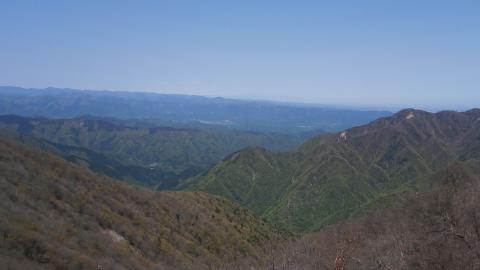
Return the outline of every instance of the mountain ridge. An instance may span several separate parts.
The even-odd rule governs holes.
[[[431,174],[457,160],[477,159],[478,155],[480,131],[479,110],[475,109],[461,113],[449,111],[431,113],[407,108],[395,114],[391,117],[381,118],[366,125],[351,128],[341,132],[317,136],[308,140],[292,152],[279,154],[249,149],[236,153],[235,160],[225,159],[214,166],[206,173],[185,183],[186,189],[201,190],[224,196],[245,206],[273,222],[294,231],[314,230],[340,219],[347,218],[362,205],[367,204],[380,196],[384,196],[401,190],[414,188]]]

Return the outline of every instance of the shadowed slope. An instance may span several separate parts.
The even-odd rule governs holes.
[[[67,160],[80,166],[101,174],[133,184],[141,185],[149,187],[154,187],[160,189],[173,189],[177,184],[176,175],[167,173],[161,170],[154,168],[150,168],[134,165],[125,165],[105,155],[86,148],[79,147],[55,143],[29,135],[23,134],[10,130],[0,129],[0,137],[12,140],[16,142],[32,146],[62,157]]]

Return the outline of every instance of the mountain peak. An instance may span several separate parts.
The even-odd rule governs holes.
[[[391,118],[393,120],[399,120],[401,121],[405,120],[409,120],[413,119],[417,117],[423,117],[429,115],[431,115],[431,113],[421,110],[410,108],[406,108],[408,109],[404,109],[394,114]]]

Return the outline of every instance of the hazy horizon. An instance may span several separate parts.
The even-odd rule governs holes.
[[[410,107],[432,110],[448,109],[463,110],[478,106],[480,102],[479,86],[480,54],[480,18],[477,16],[480,6],[476,1],[458,1],[451,3],[432,1],[404,1],[400,3],[377,1],[331,3],[311,1],[292,2],[264,1],[244,1],[237,3],[218,1],[177,1],[143,2],[86,1],[79,3],[56,1],[17,1],[0,4],[4,13],[0,19],[0,34],[5,38],[0,45],[0,84],[31,88],[53,87],[79,89],[136,91],[304,103],[391,110]]]
[[[57,87],[53,86],[43,87],[26,87],[14,85],[0,85],[0,87],[8,87],[21,88],[29,90],[58,89],[64,90],[85,91],[104,92],[102,91],[111,92],[138,93],[147,93],[165,95],[177,95],[194,96],[210,98],[219,98],[257,102],[267,102],[305,106],[312,107],[328,108],[364,111],[387,111],[394,113],[406,109],[414,109],[423,110],[431,112],[448,111],[448,110],[459,111],[467,111],[473,109],[480,108],[480,106],[435,106],[431,106],[423,104],[417,105],[408,104],[400,105],[367,105],[324,103],[309,101],[286,100],[271,98],[260,98],[244,96],[207,95],[182,93],[153,91],[137,89],[137,90],[120,89],[115,90],[109,89],[81,89],[70,87]]]

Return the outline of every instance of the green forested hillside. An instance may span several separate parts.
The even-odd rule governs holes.
[[[135,188],[76,166],[42,151],[3,140],[0,143],[0,236],[0,264],[2,269],[209,269],[229,267],[235,269],[262,265],[266,259],[265,245],[274,243],[282,237],[275,229],[255,217],[247,210],[236,204],[222,198],[199,192],[155,192],[142,188]]]
[[[459,162],[440,170],[429,178],[430,187],[420,192],[401,192],[392,197],[388,205],[379,205],[354,218],[324,227],[318,232],[307,234],[300,239],[291,242],[272,256],[275,260],[275,266],[269,266],[267,270],[280,269],[323,270],[332,269],[394,269],[399,270],[422,269],[446,269],[459,270],[480,268],[480,221],[480,198],[478,194],[480,190],[480,165],[478,161]]]
[[[409,109],[400,112],[391,117],[380,119],[366,125],[349,129],[339,133],[319,136],[309,140],[295,151],[287,153],[274,153],[258,148],[251,148],[235,153],[215,165],[207,172],[185,183],[184,188],[194,190],[200,190],[224,196],[250,208],[270,221],[295,231],[305,231],[314,230],[360,211],[379,199],[402,190],[416,188],[430,175],[456,161],[479,158],[480,124],[480,110],[472,110],[464,113],[450,112],[430,113]]]
[[[55,148],[56,152],[79,164],[84,164],[91,169],[114,177],[144,184],[161,189],[174,187],[179,179],[195,175],[229,154],[245,147],[255,145],[266,147],[273,150],[285,150],[293,147],[302,141],[302,136],[271,134],[233,130],[211,129],[196,129],[161,127],[138,128],[121,125],[110,121],[91,117],[68,119],[27,118],[16,116],[0,116],[0,128],[23,135],[27,135],[48,141],[49,148]]]
[[[26,134],[21,134],[12,130],[0,129],[0,137],[7,138],[16,142],[32,146],[62,157],[67,160],[80,166],[101,174],[109,176],[116,179],[125,181],[129,183],[162,189],[173,189],[177,184],[178,175],[168,174],[162,170],[134,165],[125,165],[118,161],[105,155],[86,148],[55,143]]]

